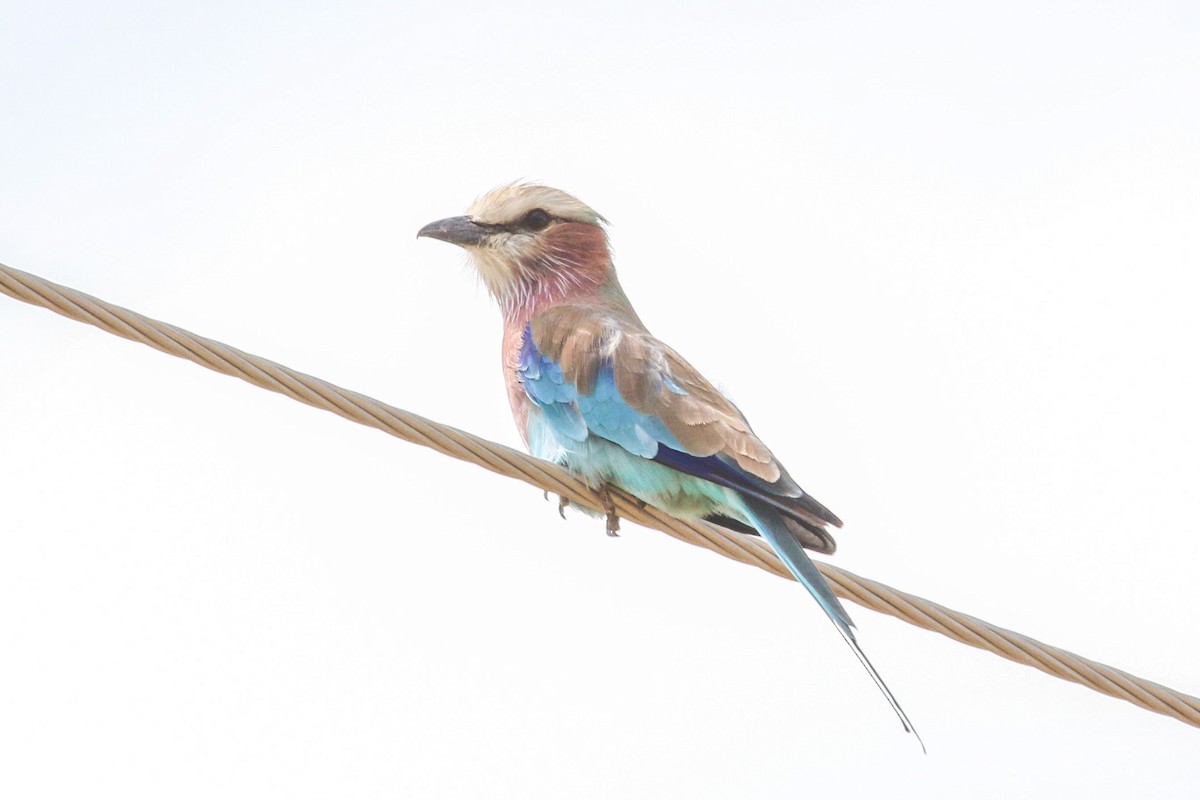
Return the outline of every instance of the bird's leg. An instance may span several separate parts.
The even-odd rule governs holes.
[[[606,513],[606,535],[613,537],[619,536],[620,520],[614,503],[611,497],[608,484],[602,484],[598,491],[602,507]]]

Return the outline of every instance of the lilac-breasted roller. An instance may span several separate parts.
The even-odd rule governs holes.
[[[675,516],[704,519],[741,533],[761,535],[823,609],[888,700],[907,731],[915,733],[905,713],[857,643],[851,619],[803,548],[831,555],[836,547],[827,527],[843,525],[837,517],[799,487],[730,401],[674,350],[648,333],[620,286],[613,265],[603,217],[571,195],[541,185],[515,184],[495,189],[475,202],[464,216],[443,219],[423,227],[417,234],[463,246],[504,317],[502,360],[509,401],[522,438],[533,455],[563,465],[598,490],[609,484]]]

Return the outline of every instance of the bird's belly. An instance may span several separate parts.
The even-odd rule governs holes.
[[[614,443],[591,434],[581,442],[563,438],[536,410],[530,414],[528,428],[530,450],[536,456],[563,465],[593,488],[608,484],[619,488],[647,503],[679,517],[702,518],[715,513],[723,514],[749,523],[739,499],[735,493],[724,487],[684,473],[633,453]]]

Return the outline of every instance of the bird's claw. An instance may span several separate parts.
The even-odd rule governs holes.
[[[606,535],[613,537],[619,536],[620,520],[614,503],[609,492],[607,485],[603,485],[598,491],[601,506],[606,515]],[[558,511],[561,518],[566,519],[565,509],[570,506],[572,501],[566,495],[558,495]],[[544,496],[549,500],[548,493],[544,492]]]
[[[607,485],[602,485],[598,491],[602,507],[606,514],[606,535],[612,537],[619,537],[620,520],[614,503],[612,499]]]

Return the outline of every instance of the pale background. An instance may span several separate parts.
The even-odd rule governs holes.
[[[1200,16],[1196,4],[872,4],[226,3],[37,3],[0,5],[0,260],[490,438],[516,444],[498,372],[498,316],[452,246],[413,238],[422,223],[461,212],[477,193],[520,176],[573,191],[610,218],[621,277],[646,322],[730,392],[801,483],[847,520],[836,564],[1189,692],[1200,693],[1198,258],[1200,254]],[[1185,798],[1200,792],[1200,731],[851,605],[864,644],[929,744],[925,758],[801,588],[629,524],[618,541],[578,514],[564,524],[537,491],[2,297],[0,301],[0,795],[7,797],[563,798],[881,796],[900,798],[1063,796]]]

